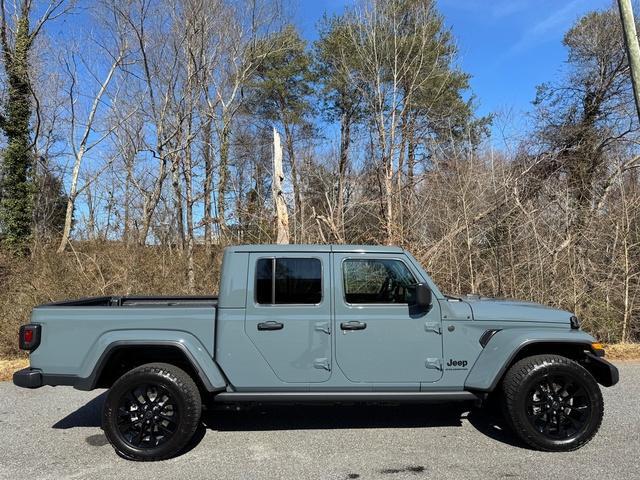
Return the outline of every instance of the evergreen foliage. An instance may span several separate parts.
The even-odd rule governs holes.
[[[15,35],[15,43],[12,51],[5,46],[4,51],[4,64],[8,87],[8,92],[5,102],[1,126],[7,140],[7,145],[2,155],[2,185],[0,203],[0,222],[2,226],[2,242],[12,252],[22,254],[27,252],[32,233],[34,188],[32,178],[33,157],[30,134],[30,122],[32,113],[31,96],[31,86],[29,76],[29,53],[32,43],[32,38],[29,29],[28,13],[18,20]]]

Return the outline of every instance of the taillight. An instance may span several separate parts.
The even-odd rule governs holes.
[[[20,327],[19,336],[19,348],[22,350],[33,351],[38,347],[40,343],[41,331],[41,326],[37,324],[28,324]]]
[[[34,335],[32,329],[25,329],[23,336],[23,342],[26,344],[31,344],[33,340]]]

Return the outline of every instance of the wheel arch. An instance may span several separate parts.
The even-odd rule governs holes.
[[[595,341],[591,336],[581,331],[540,331],[532,330],[518,331],[514,329],[506,329],[500,331],[491,338],[472,367],[465,381],[465,389],[489,392],[495,390],[510,366],[521,359],[532,355],[543,354],[556,354],[579,361],[586,357],[585,351],[589,350],[591,343]]]
[[[225,389],[227,384],[226,380],[214,361],[210,358],[204,359],[198,357],[203,355],[195,354],[184,341],[178,340],[117,340],[110,343],[104,348],[96,361],[90,374],[78,380],[74,386],[80,390],[91,390],[97,388],[109,388],[115,380],[127,371],[147,363],[159,362],[172,364],[186,371],[194,380],[200,389],[209,392],[217,392]]]

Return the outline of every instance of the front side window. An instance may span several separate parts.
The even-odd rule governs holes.
[[[406,304],[410,302],[414,291],[411,287],[417,283],[414,276],[402,261],[391,259],[346,259],[343,264],[343,273],[345,297],[346,302],[352,304],[374,304],[379,303]]]
[[[319,259],[311,258],[265,258],[257,260],[256,269],[256,301],[260,304],[319,304],[322,298],[321,279],[321,263]]]

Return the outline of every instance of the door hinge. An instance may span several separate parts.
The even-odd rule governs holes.
[[[331,333],[331,328],[329,322],[318,322],[316,323],[315,324],[315,330],[329,334]]]
[[[425,330],[428,332],[433,332],[437,334],[442,334],[441,323],[439,322],[426,322],[425,325]]]
[[[320,369],[324,369],[328,371],[331,371],[331,365],[328,359],[326,358],[319,358],[314,360],[314,368]]]
[[[442,369],[442,362],[440,358],[427,358],[425,363],[425,367],[428,369],[435,369],[441,371]]]

